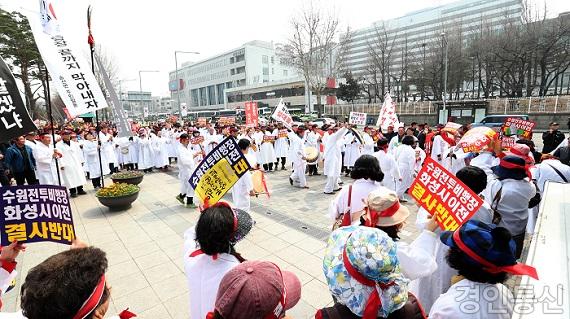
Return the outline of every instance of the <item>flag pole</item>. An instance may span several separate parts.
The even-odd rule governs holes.
[[[54,148],[54,153],[56,149],[55,133],[54,128],[54,124],[52,112],[51,96],[50,91],[49,78],[49,74],[46,66],[45,72],[46,86],[46,91],[45,93],[46,97],[46,101],[48,112],[49,120],[51,124],[51,129],[52,141]],[[57,156],[55,159],[56,169],[58,181],[59,186],[61,186],[61,177],[58,159]]]
[[[91,6],[89,6],[87,12],[87,21],[89,33],[88,37],[88,41],[90,48],[90,52],[92,72],[95,77],[95,61],[94,63],[95,44],[94,39],[91,32]],[[97,108],[95,111],[96,130],[98,145],[98,149],[97,147],[98,154],[100,173],[101,183],[102,187],[105,187],[104,176],[103,171],[101,151],[101,140],[99,135],[100,133],[100,127],[98,113]],[[97,104],[96,100],[95,102],[96,106]]]

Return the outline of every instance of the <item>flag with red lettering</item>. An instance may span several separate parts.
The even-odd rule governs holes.
[[[377,121],[376,126],[381,128],[383,130],[387,130],[388,126],[398,127],[399,121],[396,112],[396,107],[394,102],[393,102],[389,93],[386,93],[384,101]]]

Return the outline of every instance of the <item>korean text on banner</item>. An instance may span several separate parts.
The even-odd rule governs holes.
[[[121,103],[116,93],[108,75],[105,69],[98,56],[95,56],[95,60],[97,64],[99,72],[103,80],[113,112],[117,124],[118,137],[129,137],[133,136],[130,126],[126,117]]]
[[[191,176],[189,182],[196,191],[203,203],[207,197],[209,205],[214,204],[228,192],[237,180],[247,172],[251,168],[247,160],[239,148],[236,141],[231,136],[225,139],[210,152],[198,166]]]
[[[259,123],[258,112],[258,106],[257,102],[246,102],[245,105],[246,125],[249,127],[257,127]]]
[[[84,53],[79,46],[63,33],[55,16],[51,18],[51,21],[45,24],[51,26],[43,29],[41,15],[33,14],[29,14],[28,19],[36,44],[58,92],[69,112],[71,116],[76,116],[108,107],[107,103],[99,85],[93,74],[89,65],[83,55]]]
[[[358,125],[366,125],[366,118],[367,114],[366,113],[354,112],[350,112],[349,119],[349,124]]]
[[[292,116],[290,114],[287,107],[286,106],[283,102],[282,98],[276,107],[274,113],[270,116],[274,119],[284,124],[284,126],[290,129],[292,128],[293,122]]]
[[[23,102],[16,84],[14,77],[5,63],[3,59],[0,58],[0,142],[4,142],[9,141],[13,138],[20,136],[37,129],[34,123],[30,117]]]
[[[387,130],[388,126],[397,127],[399,122],[396,112],[396,107],[391,98],[390,93],[386,93],[382,107],[377,121],[376,126],[381,128],[383,130]]]
[[[435,218],[441,229],[454,231],[472,217],[483,203],[482,199],[452,174],[431,158],[427,157],[421,170],[409,189],[409,194],[416,200],[418,204],[429,212]]]
[[[511,137],[503,136],[501,140],[501,149],[504,151],[509,151],[514,145],[515,147],[516,142],[514,137]]]
[[[70,244],[75,237],[71,208],[66,188],[61,186],[43,185],[28,185],[24,186],[4,187],[0,188],[0,208],[2,212],[0,219],[0,237],[1,245],[5,246],[14,241],[22,243],[44,242],[46,241],[66,244]]]
[[[519,118],[515,118],[509,117],[505,121],[502,127],[503,134],[508,136],[516,134],[522,138],[529,139],[536,124],[535,122],[531,121],[524,120]]]
[[[489,145],[492,140],[496,138],[497,134],[492,128],[486,127],[476,127],[467,131],[464,136],[460,139],[459,144],[462,148],[465,153],[472,152],[478,152],[488,145]]]
[[[220,117],[217,122],[218,122],[219,125],[222,126],[234,125],[236,121],[236,120],[235,116],[230,116],[226,117]]]

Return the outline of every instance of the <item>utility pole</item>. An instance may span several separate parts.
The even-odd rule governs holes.
[[[180,95],[180,80],[178,77],[178,68],[177,55],[178,53],[189,54],[199,54],[199,52],[189,51],[181,51],[177,50],[174,52],[175,58],[175,77],[174,81],[176,82],[176,89],[177,101],[178,107],[179,117],[182,118],[181,108]]]

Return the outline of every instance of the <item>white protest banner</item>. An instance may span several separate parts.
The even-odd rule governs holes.
[[[389,93],[386,93],[385,97],[384,102],[381,109],[376,125],[385,131],[390,126],[396,127],[400,124],[396,112],[396,108],[393,102]]]
[[[37,46],[58,92],[71,116],[76,116],[108,107],[106,100],[92,72],[88,62],[83,58],[83,51],[62,32],[53,9],[53,4],[49,1],[41,0],[40,4],[41,14],[29,13],[28,20]]]
[[[282,122],[286,127],[290,129],[292,128],[293,120],[286,106],[283,102],[283,100],[281,99],[271,117],[276,120]]]
[[[349,119],[349,124],[358,125],[366,125],[366,119],[367,115],[366,113],[356,112],[350,112]]]

